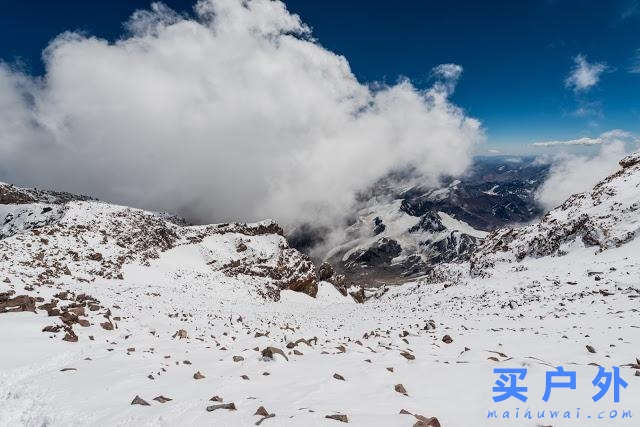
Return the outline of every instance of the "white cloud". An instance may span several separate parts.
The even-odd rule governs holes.
[[[640,139],[629,132],[619,129],[615,129],[610,131],[602,133],[597,137],[585,137],[569,140],[556,140],[537,142],[533,143],[532,146],[543,147],[566,146],[589,146],[605,144],[617,142],[628,143],[626,142],[635,143],[640,142]]]
[[[449,63],[445,64],[441,64],[435,67],[432,72],[436,76],[442,77],[447,79],[456,80],[461,76],[463,69],[460,65]]]
[[[390,87],[358,83],[345,58],[328,51],[311,39],[309,29],[278,0],[203,0],[197,3],[193,19],[178,15],[161,4],[154,4],[151,11],[136,12],[128,23],[130,35],[114,43],[75,33],[64,33],[54,40],[45,51],[46,77],[37,80],[0,64],[0,177],[6,181],[92,194],[105,199],[147,208],[170,210],[201,221],[250,220],[270,216],[289,224],[299,220],[329,221],[343,215],[358,191],[396,168],[412,166],[435,183],[442,173],[460,174],[468,165],[476,143],[483,138],[481,125],[447,100],[462,69],[449,63],[433,70],[438,80],[431,89],[419,90],[405,79]]]
[[[601,74],[608,70],[608,66],[604,63],[589,63],[584,55],[580,54],[574,58],[575,64],[569,75],[565,80],[565,86],[572,89],[576,92],[582,92],[587,91],[598,83]]]
[[[547,209],[551,209],[559,205],[573,194],[584,192],[589,190],[598,182],[617,169],[619,160],[626,155],[625,144],[620,141],[616,141],[611,143],[602,145],[598,154],[592,157],[561,153],[548,160],[552,163],[549,177],[536,193],[536,199]]]

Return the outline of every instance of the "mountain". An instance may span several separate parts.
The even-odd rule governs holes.
[[[531,157],[503,156],[477,157],[468,172],[459,177],[444,177],[439,187],[424,185],[421,178],[408,171],[387,177],[360,195],[360,208],[349,216],[354,219],[345,227],[344,235],[323,254],[323,258],[334,266],[337,272],[346,276],[347,282],[368,285],[384,283],[398,283],[428,274],[432,266],[444,262],[468,260],[480,240],[489,232],[501,226],[532,221],[543,213],[535,198],[535,191],[546,179],[550,167]],[[311,254],[314,245],[326,246],[321,237],[331,233],[331,229],[314,230],[308,225],[293,232],[290,238],[293,246]]]
[[[421,426],[497,425],[507,422],[528,427],[558,424],[551,411],[570,411],[571,419],[581,426],[603,425],[598,416],[602,411],[623,421],[622,414],[638,412],[640,327],[638,320],[640,240],[636,238],[640,215],[640,154],[624,158],[620,169],[601,181],[592,191],[572,197],[535,223],[492,230],[469,251],[469,260],[434,263],[423,278],[367,291],[361,305],[324,279],[339,281],[323,266],[315,273],[304,256],[288,246],[275,222],[190,226],[173,217],[79,197],[65,197],[2,185],[3,237],[0,241],[0,322],[3,350],[0,354],[0,426],[135,425],[286,425]],[[367,216],[374,226],[379,215],[388,230],[410,218],[413,223],[400,226],[432,240],[455,227],[471,227],[443,212],[417,218],[399,210],[402,202],[397,200]],[[526,405],[514,398],[494,403],[495,369],[525,368]],[[619,388],[620,402],[614,404],[612,389],[597,403],[592,382],[602,367],[608,374],[616,366],[625,385]],[[553,389],[549,403],[542,400],[546,374],[560,366],[576,374],[576,389]],[[398,251],[388,240],[365,259],[368,264]]]
[[[591,191],[573,195],[562,204],[549,212],[538,222],[524,227],[499,229],[487,236],[471,258],[472,273],[480,275],[489,267],[493,267],[499,261],[518,261],[527,257],[562,256],[576,246],[595,247],[600,252],[614,247],[618,247],[636,238],[640,232],[639,209],[640,211],[640,154],[636,153],[626,157],[620,161],[621,169],[599,182]]]
[[[289,247],[280,227],[273,220],[252,224],[221,224],[202,226],[188,226],[185,220],[166,214],[156,213],[110,204],[84,197],[61,193],[19,188],[0,182],[0,247],[5,255],[0,260],[8,274],[7,281],[14,277],[24,286],[35,287],[45,284],[52,285],[58,280],[70,279],[94,281],[97,277],[122,280],[124,265],[132,263],[147,265],[168,250],[193,255],[211,271],[229,277],[238,277],[251,281],[257,292],[276,301],[282,289],[298,290],[314,297],[318,289],[314,266],[306,256]],[[180,260],[176,259],[175,269],[180,269]],[[35,273],[39,275],[34,279],[29,277]]]

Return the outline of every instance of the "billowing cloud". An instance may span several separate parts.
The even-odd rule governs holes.
[[[640,145],[640,138],[625,130],[615,129],[604,133],[594,138],[582,138],[564,141],[551,141],[533,144],[537,146],[567,148],[571,146],[598,146],[599,150],[595,154],[587,155],[570,154],[565,152],[560,152],[541,158],[541,161],[551,163],[552,167],[548,178],[536,194],[537,199],[545,208],[550,209],[558,205],[571,195],[589,190],[598,182],[606,176],[616,170],[619,160],[630,152],[638,149]]]
[[[62,33],[45,49],[46,75],[39,79],[0,64],[0,179],[26,185],[34,185],[90,194],[109,200],[149,208],[176,212],[198,221],[249,220],[272,217],[287,223],[316,220],[327,221],[345,213],[358,191],[395,169],[410,166],[435,183],[442,173],[457,174],[467,168],[475,144],[483,138],[480,124],[447,100],[462,69],[452,63],[435,68],[436,84],[422,91],[404,79],[393,85],[362,84],[353,75],[346,59],[323,48],[312,39],[309,28],[280,1],[260,0],[200,0],[191,17],[181,16],[158,2],[150,10],[136,12],[127,24],[128,34],[115,43],[76,33]]]
[[[574,59],[575,64],[569,75],[565,80],[565,86],[577,92],[584,92],[589,90],[599,82],[601,74],[608,70],[608,66],[604,63],[588,63],[586,56],[579,54]]]
[[[599,181],[616,170],[619,160],[626,155],[625,145],[619,141],[602,145],[599,152],[593,156],[575,155],[564,153],[558,154],[549,160],[552,164],[549,177],[536,193],[536,199],[547,209],[551,209],[559,205],[572,195],[590,190]]]
[[[589,146],[605,144],[617,142],[626,143],[636,143],[640,142],[640,138],[636,137],[632,133],[619,129],[616,129],[603,133],[597,137],[585,137],[568,140],[556,140],[536,142],[531,145],[538,147],[572,146]]]

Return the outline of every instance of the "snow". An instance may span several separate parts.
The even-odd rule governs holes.
[[[440,218],[443,225],[450,231],[458,231],[475,237],[482,238],[489,234],[485,231],[477,230],[475,229],[465,222],[463,221],[457,220],[451,216],[443,212],[437,212]]]
[[[87,313],[90,327],[73,326],[79,342],[62,341],[63,333],[41,333],[43,327],[61,322],[43,312],[0,313],[0,426],[252,425],[261,418],[252,415],[260,405],[276,415],[262,426],[340,426],[325,415],[347,414],[350,426],[413,426],[417,419],[400,410],[438,418],[442,426],[559,425],[557,420],[487,420],[487,411],[555,409],[580,410],[584,418],[561,424],[587,426],[618,424],[585,417],[613,409],[631,411],[635,418],[615,421],[621,425],[633,425],[640,409],[640,379],[628,365],[639,357],[640,239],[630,239],[611,247],[587,246],[580,238],[563,241],[562,256],[527,256],[518,261],[507,256],[495,260],[487,275],[472,276],[470,263],[437,265],[427,278],[383,289],[362,305],[340,294],[329,282],[319,282],[316,298],[288,290],[281,291],[279,301],[263,297],[262,291],[275,279],[257,274],[231,274],[219,264],[238,263],[259,273],[274,265],[287,249],[282,235],[258,232],[260,224],[176,227],[147,212],[95,202],[69,202],[56,222],[33,231],[27,228],[0,241],[0,292],[13,290],[50,300],[53,294],[65,290],[92,295],[100,301],[101,310]],[[638,228],[637,178],[628,170],[584,198],[577,198],[550,216],[557,224],[586,212],[610,239]],[[494,368],[527,367],[528,401],[493,402]],[[611,391],[599,402],[591,401],[596,364],[606,367],[618,366],[629,387],[621,390],[621,403],[612,403]],[[559,366],[577,373],[577,390],[554,389],[549,404],[542,402],[545,372]],[[383,215],[390,234],[416,220],[398,212],[395,202],[368,213],[365,221]],[[236,405],[237,410],[205,411],[214,394]],[[462,232],[475,232],[466,224],[440,212],[443,225]],[[162,240],[143,240],[164,235],[158,229],[177,233],[170,248],[161,248]],[[284,351],[289,361],[277,354],[273,360],[263,358],[260,351],[271,345]],[[107,310],[115,330],[100,328]],[[149,402],[150,406],[129,405],[136,395]],[[287,348],[288,343],[316,337],[316,341]],[[71,274],[47,274],[65,265]],[[160,395],[174,399],[163,404],[152,399]],[[395,384],[404,385],[407,396],[394,391]],[[186,330],[188,338],[172,337],[180,329]],[[102,263],[87,257],[100,251]],[[454,339],[449,345],[441,340],[446,333]],[[206,378],[195,380],[192,375],[199,370]],[[402,351],[415,356],[413,361],[402,356]],[[121,257],[127,258],[121,266],[113,264]],[[587,352],[586,345],[594,346],[596,353]],[[248,247],[238,252],[240,241]],[[436,327],[424,329],[431,320]],[[345,381],[332,378],[337,372]]]
[[[469,278],[449,288],[423,282],[394,287],[381,298],[361,305],[341,296],[327,282],[321,282],[317,299],[285,290],[279,302],[266,302],[251,292],[249,284],[220,276],[203,276],[204,266],[190,260],[197,252],[168,251],[149,266],[127,266],[124,281],[110,280],[74,284],[78,290],[88,290],[102,300],[121,307],[113,313],[123,317],[116,331],[80,327],[78,343],[67,343],[39,331],[51,321],[42,313],[7,313],[1,315],[4,351],[0,356],[0,425],[248,425],[259,419],[251,414],[261,405],[277,415],[263,425],[333,425],[326,414],[345,413],[355,426],[392,426],[413,425],[413,417],[399,414],[400,409],[437,417],[444,426],[496,425],[486,420],[486,410],[496,407],[513,408],[518,404],[497,406],[490,401],[494,367],[528,367],[531,407],[542,406],[540,380],[549,366],[563,365],[577,371],[580,385],[574,393],[554,389],[553,406],[592,411],[612,405],[591,403],[589,383],[596,369],[588,363],[625,364],[635,360],[640,332],[638,318],[632,312],[638,303],[621,290],[608,298],[592,292],[604,288],[614,290],[637,286],[640,263],[634,255],[640,248],[635,241],[631,245],[595,255],[593,248],[583,248],[561,260],[532,259],[525,262],[523,271],[515,272],[506,267],[497,270],[491,281]],[[318,345],[296,347],[304,355],[265,361],[251,348],[272,345],[285,349],[285,343],[300,337],[318,336]],[[640,385],[624,367],[622,373],[631,386],[622,392],[622,407],[639,410]],[[213,394],[235,403],[238,411],[204,411]],[[586,272],[594,270],[607,271],[606,279],[598,283]],[[152,404],[148,407],[128,405],[136,394]],[[190,339],[174,339],[170,336],[178,329],[187,329]],[[490,360],[496,350],[512,358],[501,363]],[[438,325],[435,332],[420,329],[429,318]],[[408,396],[399,395],[392,387],[400,382],[408,390]],[[163,405],[150,399],[160,394],[174,400]],[[417,359],[408,361],[398,353],[410,349]],[[191,314],[187,319],[166,317],[173,312]],[[408,345],[398,336],[402,330],[409,330]],[[207,378],[194,381],[192,374],[200,370]],[[364,339],[364,332],[377,331],[381,336]],[[254,338],[255,331],[271,332],[269,337]],[[446,333],[455,341],[445,345],[440,339]],[[517,310],[502,306],[509,301],[517,301]],[[590,355],[584,345],[593,345],[599,352]],[[332,379],[334,372],[346,377],[346,382]],[[171,266],[186,260],[179,273]],[[233,355],[243,355],[244,361],[232,362]],[[582,298],[574,296],[582,291],[589,294]],[[59,372],[73,366],[77,371]],[[335,347],[345,345],[345,354]],[[584,421],[581,425],[598,425]]]
[[[494,191],[500,186],[498,185],[494,185],[491,189],[487,191],[483,191],[483,193],[489,195],[498,196],[499,194]]]

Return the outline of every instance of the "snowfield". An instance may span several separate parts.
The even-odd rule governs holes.
[[[420,281],[367,291],[368,300],[362,305],[326,281],[309,280],[305,257],[289,248],[273,223],[190,227],[147,212],[90,201],[64,201],[50,223],[31,226],[22,219],[0,242],[0,293],[14,291],[1,297],[0,304],[21,294],[40,299],[34,306],[57,302],[42,309],[0,313],[0,426],[164,425],[271,426],[371,426],[542,426],[640,425],[640,351],[640,240],[630,236],[618,245],[593,245],[591,240],[564,235],[560,254],[511,256],[518,242],[500,246],[479,274],[471,274],[471,263],[442,264]],[[591,221],[618,235],[637,228],[638,210],[628,210],[640,197],[635,178],[640,172],[627,170],[609,181],[624,197],[593,209],[620,209],[624,214]],[[495,368],[526,368],[527,403],[512,399],[494,403]],[[613,403],[613,387],[600,401],[592,401],[597,364],[609,370],[616,365],[628,386],[620,389],[620,403]],[[577,374],[576,390],[553,388],[550,400],[544,403],[545,373],[560,366]],[[23,201],[2,213],[32,208],[42,212],[41,201]],[[570,418],[551,419],[549,410],[570,411]],[[516,232],[528,243],[533,227]],[[504,233],[491,233],[485,243]],[[215,407],[233,402],[233,409]],[[487,418],[494,409],[500,418]],[[529,408],[534,418],[523,418]],[[263,406],[263,415],[253,415]],[[546,418],[536,418],[545,409]]]

